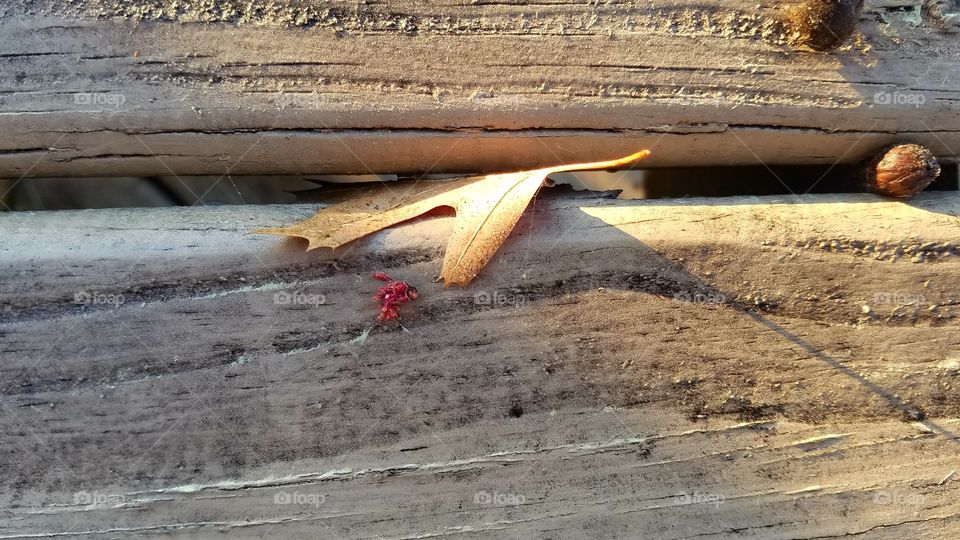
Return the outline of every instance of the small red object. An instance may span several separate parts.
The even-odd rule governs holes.
[[[396,320],[399,316],[399,306],[408,301],[418,298],[418,290],[405,281],[393,280],[388,275],[383,272],[374,272],[373,278],[387,283],[379,289],[373,300],[380,303],[381,307],[381,311],[378,320],[383,321]]]

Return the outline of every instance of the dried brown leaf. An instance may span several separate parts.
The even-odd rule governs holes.
[[[258,230],[254,233],[300,237],[308,240],[308,249],[323,247],[335,248],[382,229],[421,216],[439,207],[452,207],[457,216],[444,259],[441,277],[447,286],[454,283],[465,287],[490,260],[508,236],[533,197],[550,174],[565,171],[615,168],[646,157],[650,151],[644,150],[618,160],[567,165],[513,173],[494,174],[449,181],[420,183],[411,188],[399,189],[385,184],[347,201],[322,209],[309,219],[286,227]]]

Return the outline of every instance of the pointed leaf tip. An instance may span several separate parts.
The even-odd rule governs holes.
[[[644,159],[652,154],[649,149],[643,149],[629,156],[623,157],[624,164],[628,164],[636,161]]]

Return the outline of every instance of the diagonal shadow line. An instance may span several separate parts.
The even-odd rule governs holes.
[[[752,319],[791,342],[800,347],[812,356],[857,382],[862,386],[887,402],[891,407],[904,413],[904,417],[913,418],[917,415],[917,411],[895,395],[844,364],[780,325],[753,310],[749,310],[741,307],[742,311]],[[960,436],[934,421],[927,418],[919,418],[915,420],[932,431],[960,445]]]
[[[643,145],[653,153],[663,138],[672,133],[672,126],[663,132],[649,145]],[[571,226],[564,227],[551,246],[551,250],[555,249],[560,243],[575,227],[572,223]],[[625,168],[620,168],[617,172],[624,173],[630,172],[635,170],[647,160],[643,159],[631,163]],[[536,139],[560,162],[562,162],[561,158],[554,151],[541,137]],[[633,431],[619,416],[615,416],[616,420],[620,423],[626,433],[632,433]],[[525,260],[530,261],[530,254],[531,246],[528,242]],[[534,206],[537,200],[536,195],[531,202],[529,206]],[[627,177],[622,174],[617,182],[621,182]],[[530,473],[534,468],[530,468],[523,476]],[[617,188],[611,185],[608,189],[613,190]],[[533,225],[532,219],[530,225],[531,229]],[[528,235],[528,237],[532,242],[532,237]]]
[[[646,148],[649,149],[651,153],[655,151],[656,147],[663,138],[672,133],[672,126],[663,132],[649,145],[642,145]],[[627,167],[618,169],[619,173],[627,173],[635,170],[644,163],[647,159],[642,159],[630,163]],[[554,249],[566,236],[573,228],[572,226],[564,229],[557,237],[553,245]],[[560,163],[562,161],[559,156],[554,152],[552,148],[543,141],[543,138],[536,138]],[[623,180],[626,176],[621,176],[619,181]],[[609,189],[616,189],[612,185]],[[593,171],[584,171],[587,172],[595,172]],[[575,173],[576,171],[570,171]]]
[[[883,388],[824,352],[763,315],[742,305],[735,305],[734,307],[765,327],[805,350],[809,354],[850,378],[885,401],[893,408],[900,411],[907,417],[912,417],[917,414],[915,410],[911,408],[902,400],[892,393]],[[932,431],[960,445],[960,440],[958,436],[944,427],[929,419],[917,419],[926,427]],[[842,154],[804,193],[809,193],[866,135],[877,123],[876,119],[871,126],[851,145]],[[745,148],[749,150],[795,197],[797,196],[767,165],[735,132],[731,132]],[[926,128],[933,133],[925,123]],[[731,297],[724,295],[727,299]]]
[[[894,410],[903,413],[903,418],[913,418],[933,432],[960,445],[957,435],[935,421],[916,417],[917,412],[894,394],[825,352],[819,347],[807,341],[760,313],[741,303],[735,302],[727,302],[728,307],[749,317],[755,322],[797,346],[807,353],[811,359],[821,361],[841,374],[853,380],[872,394],[878,396]],[[645,251],[654,257],[659,258],[661,263],[671,267],[705,291],[711,291],[725,298],[734,298],[733,295],[726,294],[711,284],[674,263],[643,242],[631,236],[633,243],[639,243]],[[534,463],[516,478],[524,478],[538,470]],[[616,228],[611,225],[604,223],[605,227]],[[624,423],[623,428],[630,429]]]
[[[835,371],[851,379],[867,391],[883,400],[892,410],[901,413],[900,420],[908,419],[921,424],[932,432],[940,435],[960,446],[960,436],[935,421],[925,417],[921,411],[912,407],[893,392],[872,381],[866,376],[825,352],[823,348],[809,342],[757,311],[748,304],[735,300],[737,295],[726,292],[694,274],[679,264],[669,259],[645,242],[633,235],[621,230],[614,225],[597,218],[597,226],[618,231],[629,238],[628,243],[644,253],[645,262],[638,259],[638,263],[659,268],[658,272],[666,271],[674,283],[673,287],[678,287],[680,292],[686,287],[701,293],[709,293],[724,299],[723,305],[745,315],[774,333],[799,347],[813,359],[820,361]],[[626,290],[637,290],[669,298],[672,291],[660,290],[656,287],[635,289],[631,287]],[[575,291],[586,290],[585,285],[575,285]],[[616,288],[616,285],[608,285],[607,288]],[[673,300],[681,300],[676,295]]]
[[[907,418],[920,423],[932,431],[960,446],[960,436],[934,421],[921,415],[918,410],[911,407],[892,392],[884,388],[825,352],[821,348],[809,342],[745,304],[735,300],[736,295],[720,289],[665,257],[646,243],[635,239],[652,256],[660,259],[660,263],[676,271],[702,290],[726,299],[726,305],[750,318],[785,339],[798,346],[811,356],[854,381],[868,391],[882,399],[893,409],[903,414],[902,418]]]
[[[889,392],[855,371],[845,366],[837,360],[824,353],[814,345],[807,342],[776,323],[743,305],[733,304],[733,308],[747,315],[760,324],[775,332],[782,337],[799,346],[813,357],[837,369],[857,381],[872,392],[881,396],[895,408],[910,413],[909,408]],[[922,422],[933,431],[940,433],[956,441],[956,436],[942,427],[930,421]],[[716,290],[716,288],[683,269],[685,274],[708,289]],[[631,243],[646,247],[650,252],[657,253],[651,248],[647,247],[645,243],[634,238]],[[661,255],[656,254],[675,267],[677,266]],[[606,223],[606,227],[614,227]]]

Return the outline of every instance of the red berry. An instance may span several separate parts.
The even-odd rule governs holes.
[[[384,321],[399,319],[399,306],[408,301],[418,298],[418,292],[416,288],[411,286],[406,281],[393,280],[383,272],[375,272],[373,275],[374,279],[387,282],[384,286],[380,287],[377,293],[372,300],[381,304],[381,311],[377,320]]]

